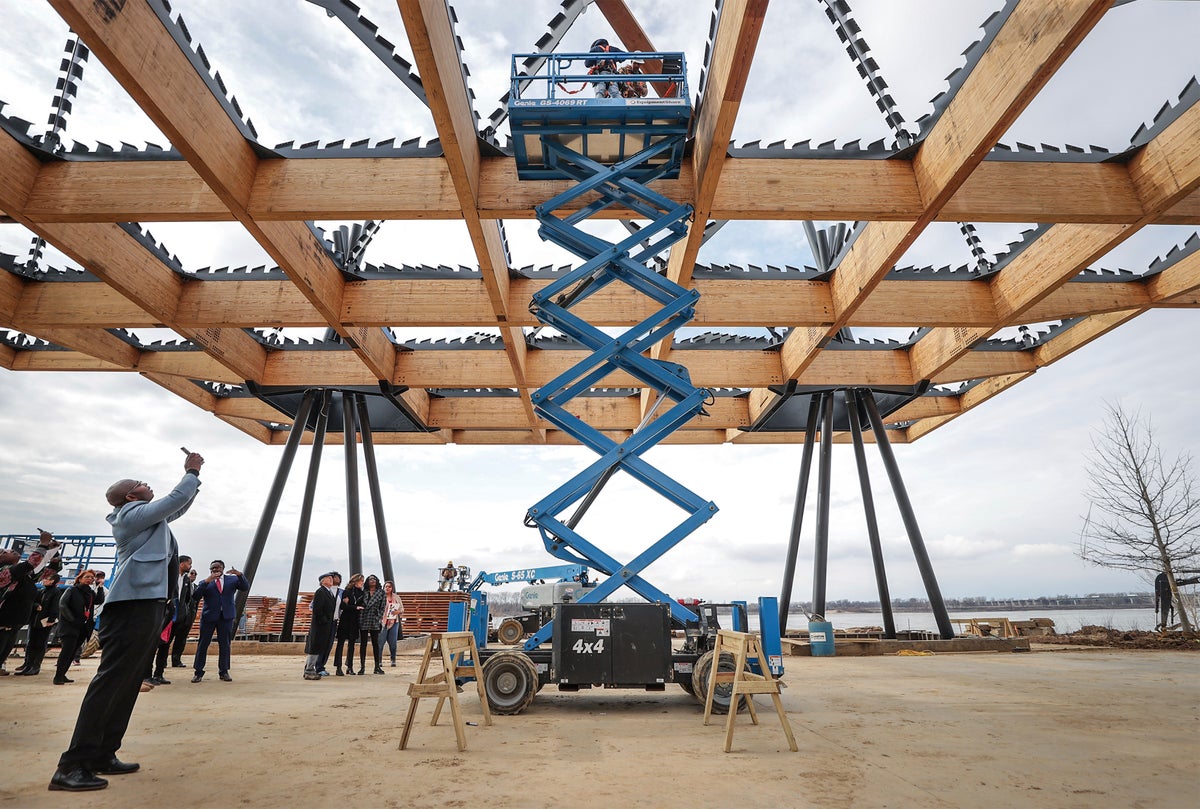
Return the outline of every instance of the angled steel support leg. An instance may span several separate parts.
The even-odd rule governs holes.
[[[360,512],[357,458],[356,413],[351,392],[343,392],[342,399],[347,509],[347,530],[349,566],[351,575],[362,572],[361,523]]]
[[[297,534],[296,544],[289,581],[289,585],[284,618],[280,633],[280,641],[291,641],[303,563],[311,521],[312,512],[322,453],[328,422],[328,412],[331,405],[331,392],[323,389],[320,393],[320,403],[315,427],[309,467]]]
[[[358,393],[356,400],[364,459],[372,505],[381,561],[382,570],[385,581],[395,581],[388,536],[386,526],[370,421],[365,397]]]
[[[881,543],[865,453],[859,409],[858,391],[851,389],[846,391],[846,402],[866,521],[884,628],[884,637],[891,639],[896,638],[896,632]]]
[[[952,639],[955,635],[918,525],[874,398],[870,391],[864,391],[863,399],[880,454],[891,483],[937,625],[943,639]]]
[[[798,553],[798,549],[809,482],[817,427],[820,416],[821,397],[815,396],[811,400],[802,455],[795,503],[780,599],[780,636],[786,635],[787,623]]]
[[[833,428],[834,392],[821,393],[823,413],[821,431],[821,445],[819,465],[817,513],[817,520],[813,567],[813,613],[823,617],[826,610],[829,532],[831,491],[832,436]]]
[[[305,391],[296,417],[294,421],[254,536],[243,567],[243,573],[252,586],[277,510],[278,506],[317,394],[315,390],[310,389]],[[240,591],[237,595],[237,613],[239,620],[243,612],[248,592]]]

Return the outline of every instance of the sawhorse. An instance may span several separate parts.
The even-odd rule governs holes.
[[[752,700],[752,694],[770,694],[792,751],[797,752],[798,746],[781,700],[780,693],[781,683],[772,675],[758,635],[719,629],[713,652],[713,667],[710,675],[705,703],[704,726],[709,724],[716,687],[719,682],[732,684],[726,728],[725,752],[730,752],[733,736],[734,723],[740,696],[747,695],[745,702],[753,724],[758,725],[758,716]],[[735,658],[734,671],[724,672],[719,671],[722,652],[730,652]],[[762,674],[755,674],[747,669],[747,660],[755,658],[759,661]]]
[[[445,700],[449,700],[459,752],[467,748],[465,727],[458,700],[456,678],[460,676],[474,676],[486,726],[492,725],[491,714],[484,689],[478,649],[473,634],[469,632],[434,632],[429,635],[416,682],[409,685],[408,694],[410,701],[399,749],[406,749],[420,698],[438,698],[430,725],[436,726]],[[429,676],[430,663],[436,657],[442,661],[442,671]]]

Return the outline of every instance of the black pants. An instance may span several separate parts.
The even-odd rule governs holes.
[[[0,666],[4,666],[15,645],[19,627],[14,627],[10,628],[0,628]]]
[[[172,630],[170,659],[173,665],[182,665],[182,656],[185,650],[189,634],[194,622],[195,616],[195,612],[188,614],[188,617],[181,621],[176,623]]]
[[[321,652],[317,661],[317,672],[325,671],[329,655],[333,651],[333,647],[338,634],[339,622],[335,619],[332,624],[332,628],[328,646]]]
[[[194,669],[197,674],[204,675],[208,649],[215,630],[218,644],[218,671],[222,674],[228,673],[230,666],[230,653],[234,622],[233,618],[205,621],[202,617],[201,621],[196,654],[194,661]]]
[[[59,638],[61,646],[56,668],[56,677],[65,677],[68,672],[75,657],[79,653],[90,634],[84,630],[75,626],[61,627]]]
[[[335,663],[335,668],[340,668],[342,664],[342,651],[345,644],[348,644],[347,649],[346,664],[347,668],[352,670],[354,653],[355,641],[355,637],[339,637],[336,642]],[[364,660],[365,658],[365,649],[364,651]]]
[[[161,630],[164,605],[162,600],[149,599],[106,603],[100,636],[103,651],[98,668],[83,698],[69,748],[60,757],[59,768],[109,759],[120,749],[140,688],[147,662],[158,640],[158,634]],[[59,661],[70,665],[71,657],[64,649]]]
[[[373,655],[375,670],[381,669],[381,652],[379,640],[380,631],[364,629],[360,631],[360,642],[361,646],[360,655],[360,669],[365,667],[366,650],[369,642]]]
[[[161,640],[161,632],[160,637],[157,643],[155,651],[153,652],[148,666],[149,670],[148,677],[163,677],[170,649],[170,642]]]
[[[42,626],[39,621],[36,625],[31,626],[27,642],[24,668],[27,673],[39,673],[47,648],[51,628]]]

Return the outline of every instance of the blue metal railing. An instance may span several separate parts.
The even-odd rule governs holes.
[[[643,99],[637,99],[639,103],[687,102],[688,94],[685,58],[683,52],[644,52],[515,54],[512,59],[510,74],[511,85],[509,107],[546,103],[581,103],[585,100],[606,101],[627,99],[573,99],[574,95],[591,84],[600,81],[616,83],[620,87],[633,82],[644,82],[655,85],[663,92],[662,98],[651,98],[654,89]],[[645,71],[647,62],[661,61],[662,72],[627,73],[593,72],[585,63],[593,60],[613,61],[618,68],[637,64]],[[522,72],[519,63],[530,60],[541,61],[537,71],[527,74]]]
[[[85,569],[102,570],[111,577],[116,561],[115,542],[111,535],[55,535],[55,539],[62,545],[60,553],[64,563],[61,573],[65,581],[73,578]],[[0,536],[0,549],[16,549],[25,557],[38,544],[39,534],[6,534]]]

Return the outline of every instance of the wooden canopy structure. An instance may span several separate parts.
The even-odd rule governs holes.
[[[403,402],[412,429],[375,430],[375,443],[535,444],[570,441],[535,414],[529,394],[578,359],[584,349],[538,332],[527,302],[558,271],[512,267],[503,222],[533,218],[533,207],[567,187],[556,181],[520,181],[502,135],[503,109],[488,120],[477,115],[452,11],[444,0],[398,0],[414,64],[406,62],[348,0],[311,0],[338,17],[396,76],[398,93],[414,92],[431,111],[438,138],[431,143],[263,144],[167,0],[48,0],[169,140],[169,148],[66,148],[20,119],[0,116],[0,212],[77,262],[78,268],[45,268],[34,257],[0,256],[0,365],[12,371],[133,371],[265,443],[284,443],[289,419],[253,390],[328,387],[388,390]],[[887,420],[891,441],[911,442],[1151,308],[1200,306],[1200,238],[1189,239],[1139,271],[1097,269],[1097,261],[1147,225],[1200,225],[1200,92],[1194,79],[1121,149],[1001,145],[1001,138],[1114,4],[1112,0],[1013,0],[987,20],[929,116],[903,122],[844,0],[827,0],[826,12],[896,137],[890,142],[783,146],[730,141],[748,77],[756,61],[768,0],[717,0],[701,68],[689,149],[680,177],[655,187],[696,209],[689,236],[674,246],[661,272],[702,292],[694,323],[702,332],[656,348],[656,356],[687,365],[696,384],[716,389],[713,406],[669,439],[677,444],[801,442],[802,431],[770,429],[763,419],[794,388],[858,386],[915,391]],[[817,267],[727,267],[696,264],[705,233],[727,220],[845,222],[846,227],[811,228]],[[461,269],[364,264],[358,250],[381,220],[454,219],[465,224],[478,266]],[[186,270],[138,222],[239,222],[279,266],[218,272]],[[577,405],[585,421],[619,437],[636,427],[650,403],[634,379],[614,377]],[[911,245],[934,222],[957,222],[977,261],[943,270],[899,265]],[[643,318],[647,304],[615,289],[580,307],[588,322],[625,327]],[[650,40],[623,0],[593,0],[627,50],[655,50]],[[987,255],[972,238],[972,223],[1037,223],[1000,255]],[[409,327],[488,328],[485,336],[445,341],[401,341],[391,330]],[[590,0],[566,0],[536,49],[550,52]],[[367,220],[364,230],[330,241],[314,220]],[[905,340],[858,340],[854,329],[911,328]],[[170,328],[180,341],[144,345],[129,329]],[[327,328],[326,340],[290,340],[272,329]],[[78,48],[64,62],[60,100],[73,93]],[[710,14],[703,3],[687,3],[685,14]]]

